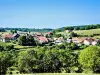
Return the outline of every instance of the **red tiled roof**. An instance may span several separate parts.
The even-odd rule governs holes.
[[[13,38],[13,35],[12,34],[3,34],[3,38],[11,38],[9,39]]]
[[[84,42],[82,41],[86,40],[90,42],[92,41],[96,41],[98,40],[90,37],[83,37],[79,38],[75,37],[77,38],[72,38],[72,41],[76,41],[75,40],[80,42]]]
[[[39,40],[42,42],[48,42],[48,39],[46,37],[42,36],[38,36]]]
[[[84,39],[90,42],[97,41],[99,40],[93,38],[87,37],[89,38]]]

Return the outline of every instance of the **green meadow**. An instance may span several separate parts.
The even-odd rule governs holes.
[[[89,36],[94,34],[98,34],[98,36],[94,35],[96,36],[92,36],[96,38],[100,38],[100,27],[99,29],[95,29],[87,30],[79,30],[73,31],[79,35],[88,35]]]

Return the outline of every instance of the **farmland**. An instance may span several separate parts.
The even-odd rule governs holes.
[[[98,34],[98,36],[95,35],[94,37],[96,38],[100,38],[100,27],[99,29],[95,29],[87,30],[79,30],[73,31],[79,35],[88,35],[89,36],[94,34]]]

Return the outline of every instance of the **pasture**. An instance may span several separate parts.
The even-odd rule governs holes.
[[[95,29],[87,30],[81,30],[73,31],[79,35],[86,35],[91,36],[89,35],[98,34],[93,36],[96,38],[100,38],[100,27],[99,29]]]

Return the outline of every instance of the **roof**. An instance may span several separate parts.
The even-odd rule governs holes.
[[[78,38],[76,37],[71,39],[73,40],[71,41],[76,41],[81,42],[85,41],[85,40],[90,42],[94,41],[98,41],[99,40],[89,37],[82,37]]]
[[[89,37],[84,40],[86,40],[90,42],[96,41],[97,42],[99,40]]]
[[[48,39],[46,37],[42,36],[38,36],[39,40],[42,42],[48,42]]]
[[[13,35],[11,34],[3,34],[2,36],[3,38],[7,38],[12,39],[13,37]]]
[[[76,37],[71,39],[73,40],[71,41],[77,41],[81,43],[82,42],[86,39],[86,37],[82,37],[78,38]]]
[[[20,35],[16,33],[12,35],[14,36],[13,37],[21,36]]]

